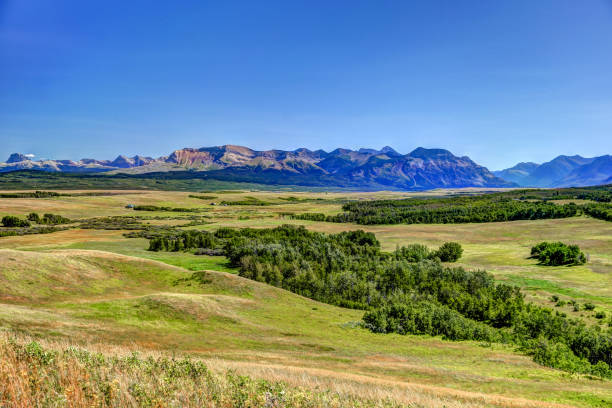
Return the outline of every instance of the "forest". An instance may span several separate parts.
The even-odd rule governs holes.
[[[376,333],[426,334],[452,340],[472,340],[513,344],[534,358],[538,363],[572,372],[578,372],[612,378],[612,328],[603,331],[597,326],[587,326],[583,321],[526,301],[518,287],[497,281],[487,271],[471,271],[448,265],[461,257],[461,246],[457,243],[446,243],[436,250],[417,244],[399,247],[394,252],[383,252],[374,234],[359,230],[330,234],[307,231],[303,226],[284,226],[267,229],[241,229],[221,228],[214,232],[194,231],[166,232],[150,239],[150,251],[177,251],[199,248],[223,251],[232,266],[238,267],[240,276],[274,285],[319,301],[350,308],[366,310],[361,325]]]
[[[475,223],[562,218],[572,217],[580,214],[580,207],[572,203],[560,205],[545,201],[523,201],[494,194],[489,195],[462,197],[417,199],[355,201],[344,204],[342,208],[344,212],[337,215],[328,215],[313,213],[309,213],[294,215],[293,218],[302,220],[355,223],[364,225],[381,224],[417,224],[446,223]]]
[[[390,224],[432,224],[475,223],[564,218],[578,216],[584,214],[607,221],[612,221],[612,186],[598,186],[577,188],[513,190],[505,192],[480,195],[458,195],[447,197],[429,197],[402,199],[353,201],[343,204],[341,214],[329,215],[321,213],[305,213],[288,215],[293,219],[342,223],[355,223],[363,225]],[[582,204],[569,203],[559,204],[558,200],[587,200],[591,202]]]

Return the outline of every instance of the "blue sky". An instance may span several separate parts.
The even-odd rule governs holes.
[[[602,155],[612,153],[612,4],[611,0],[441,1],[191,1],[171,2],[125,1],[0,0],[0,161],[13,152],[32,153],[39,158],[112,158],[119,154],[165,155],[178,148],[240,143],[256,149],[347,148],[392,146],[404,154],[418,146],[447,148],[457,155],[466,155],[491,169],[505,168],[519,161],[546,161],[560,154]]]

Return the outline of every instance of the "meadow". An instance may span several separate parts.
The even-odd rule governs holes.
[[[586,216],[556,219],[467,224],[357,225],[291,219],[291,214],[308,213],[339,214],[346,201],[422,197],[476,192],[472,190],[417,193],[381,192],[371,193],[349,192],[247,191],[247,186],[241,191],[184,192],[121,190],[112,195],[77,195],[40,198],[0,198],[0,215],[24,216],[31,212],[59,214],[72,220],[71,229],[51,233],[0,238],[0,324],[4,330],[3,353],[14,353],[7,344],[27,345],[35,339],[47,350],[56,350],[79,368],[83,364],[61,351],[73,345],[109,356],[125,356],[136,350],[144,356],[189,357],[205,363],[225,385],[228,369],[257,380],[282,381],[290,394],[328,392],[333,396],[311,395],[314,406],[326,406],[323,398],[336,398],[338,406],[361,403],[369,407],[373,401],[387,401],[408,406],[446,407],[548,407],[563,406],[604,407],[612,405],[612,382],[583,375],[573,374],[540,366],[511,346],[470,341],[448,342],[438,337],[372,333],[358,325],[364,312],[320,303],[268,285],[239,277],[224,257],[178,252],[150,252],[147,238],[125,238],[126,230],[80,229],[78,220],[100,217],[137,217],[148,226],[186,224],[191,213],[168,211],[135,211],[126,205],[197,209],[197,215],[206,215],[206,223],[184,227],[212,231],[222,227],[271,227],[289,223],[328,233],[361,229],[375,234],[386,252],[414,242],[436,248],[446,241],[459,241],[465,252],[457,264],[468,269],[483,269],[523,289],[528,299],[604,327],[607,322],[594,316],[598,311],[612,316],[612,223]],[[529,257],[530,247],[545,240],[578,244],[589,260],[581,266],[545,267]],[[129,392],[129,376],[112,368],[103,369],[120,377],[127,403],[137,404]],[[593,304],[595,309],[574,311],[571,305],[558,300]],[[143,377],[142,389],[153,389],[152,379]]]

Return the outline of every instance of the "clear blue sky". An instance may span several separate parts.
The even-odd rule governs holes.
[[[388,144],[405,153],[418,146],[446,148],[459,155],[467,155],[493,170],[523,161],[546,161],[559,154],[598,155],[612,153],[612,4],[611,0],[439,1],[290,1],[66,1],[0,0],[0,161],[13,152],[31,153],[40,158],[112,158],[120,153],[159,156],[181,147],[198,147],[232,143],[262,149],[381,147]]]

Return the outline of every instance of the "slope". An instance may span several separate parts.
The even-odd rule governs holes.
[[[612,392],[606,384],[581,377],[568,378],[566,374],[539,366],[508,348],[496,345],[484,347],[472,342],[448,343],[437,338],[374,334],[357,326],[363,312],[321,304],[276,288],[226,273],[210,271],[191,272],[157,262],[99,251],[79,250],[30,251],[0,250],[0,291],[1,295],[0,324],[13,330],[48,339],[54,339],[109,349],[117,346],[140,350],[187,353],[212,361],[219,367],[230,367],[260,378],[283,378],[294,384],[310,387],[321,386],[364,395],[385,395],[404,403],[415,402],[423,406],[518,406],[547,407],[561,403],[573,406],[598,406],[612,399]]]

